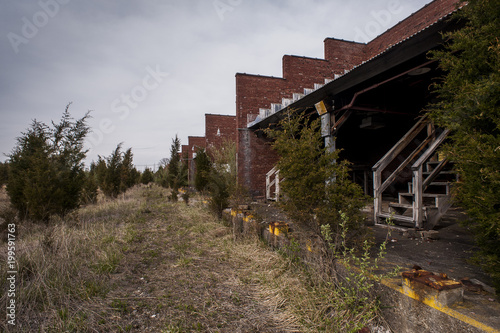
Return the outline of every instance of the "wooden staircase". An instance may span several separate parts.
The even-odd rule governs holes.
[[[372,168],[374,176],[374,217],[375,223],[383,224],[390,218],[394,224],[407,227],[433,229],[451,205],[451,197],[450,190],[451,182],[455,179],[455,175],[451,170],[451,163],[446,159],[440,158],[437,149],[445,140],[449,132],[448,130],[436,128],[428,118],[424,117],[420,119],[406,135]],[[407,184],[403,190],[402,185],[406,180]]]

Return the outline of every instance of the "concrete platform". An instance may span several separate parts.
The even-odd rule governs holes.
[[[405,283],[405,279],[398,278],[382,280],[382,284],[393,291],[395,295],[399,294],[407,296],[396,302],[407,319],[399,325],[396,320],[392,324],[396,332],[411,332],[411,329],[416,329],[420,332],[442,332],[447,331],[427,323],[437,321],[428,319],[442,314],[450,317],[450,322],[463,323],[465,326],[455,332],[500,332],[500,305],[491,284],[489,276],[478,267],[469,261],[478,249],[475,245],[471,231],[461,225],[460,221],[466,218],[461,210],[453,207],[432,233],[414,231],[407,229],[394,229],[390,230],[384,226],[378,225],[370,227],[374,234],[377,244],[380,245],[384,240],[389,239],[386,256],[382,262],[383,270],[388,271],[397,266],[401,267],[401,272],[411,270],[416,267],[433,273],[437,275],[445,275],[451,280],[462,284],[463,297],[452,297],[453,301],[448,301],[444,293],[451,293],[447,291],[431,293],[415,284],[410,286]],[[429,317],[412,315],[407,309],[417,306],[418,302],[426,307],[418,306]],[[386,309],[386,317],[390,318],[394,313]]]

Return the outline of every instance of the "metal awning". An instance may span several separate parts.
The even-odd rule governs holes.
[[[430,50],[439,47],[443,42],[441,34],[448,27],[450,23],[448,19],[452,14],[452,12],[431,25],[402,41],[389,47],[381,53],[364,62],[345,74],[319,88],[263,119],[258,118],[254,121],[248,124],[247,128],[254,130],[258,129],[267,128],[272,124],[278,123],[284,116],[288,110],[300,110],[313,107],[318,102],[323,100],[334,99],[336,96],[356,87],[364,88],[369,81],[372,84],[383,81],[390,77],[428,61],[425,54]]]

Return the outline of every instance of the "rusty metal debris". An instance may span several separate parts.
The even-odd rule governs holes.
[[[420,269],[412,269],[411,271],[407,271],[402,273],[403,278],[425,285],[439,291],[460,288],[462,287],[462,283],[449,279],[446,274],[442,273],[438,275],[428,271]]]

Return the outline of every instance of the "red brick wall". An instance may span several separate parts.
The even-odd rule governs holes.
[[[225,141],[236,142],[236,116],[226,115],[205,114],[205,129],[206,147],[209,154],[211,149],[219,149]]]
[[[333,38],[326,38],[324,41],[324,49],[325,59],[329,61],[329,66],[334,70],[336,74],[343,74],[345,69],[350,69],[359,64],[364,60],[364,54],[363,52],[366,44],[341,40]]]
[[[333,78],[334,74],[328,61],[323,59],[312,58],[288,55],[282,57],[282,67],[283,77],[287,82],[287,87],[298,89],[297,87],[305,87],[312,88],[315,83],[324,83],[324,77]],[[295,92],[300,92],[300,90],[293,91],[288,91],[289,95]]]
[[[183,157],[187,154],[188,156],[189,152],[189,145],[182,145],[181,148],[181,158],[185,158]]]
[[[253,196],[258,196],[264,194],[263,190],[262,179],[262,169],[266,164],[275,163],[277,159],[273,151],[258,138],[255,132],[246,129],[249,120],[248,116],[256,116],[259,112],[259,108],[269,108],[271,103],[280,102],[282,97],[288,97],[287,90],[287,83],[285,79],[281,78],[242,74],[238,73],[236,76],[236,117],[238,133],[237,134],[237,153],[238,179],[239,183],[247,188]],[[257,155],[260,161],[265,160],[266,162],[264,166],[258,165]],[[264,174],[271,169],[272,165]]]
[[[365,60],[369,59],[385,50],[390,46],[396,44],[438,21],[438,19],[450,13],[457,8],[458,0],[435,0],[416,12],[367,44],[365,51]]]
[[[189,145],[188,152],[188,158],[191,159],[193,158],[193,153],[197,153],[195,152],[200,148],[205,148],[206,146],[206,141],[205,137],[195,136],[189,136],[188,139],[188,147]]]

